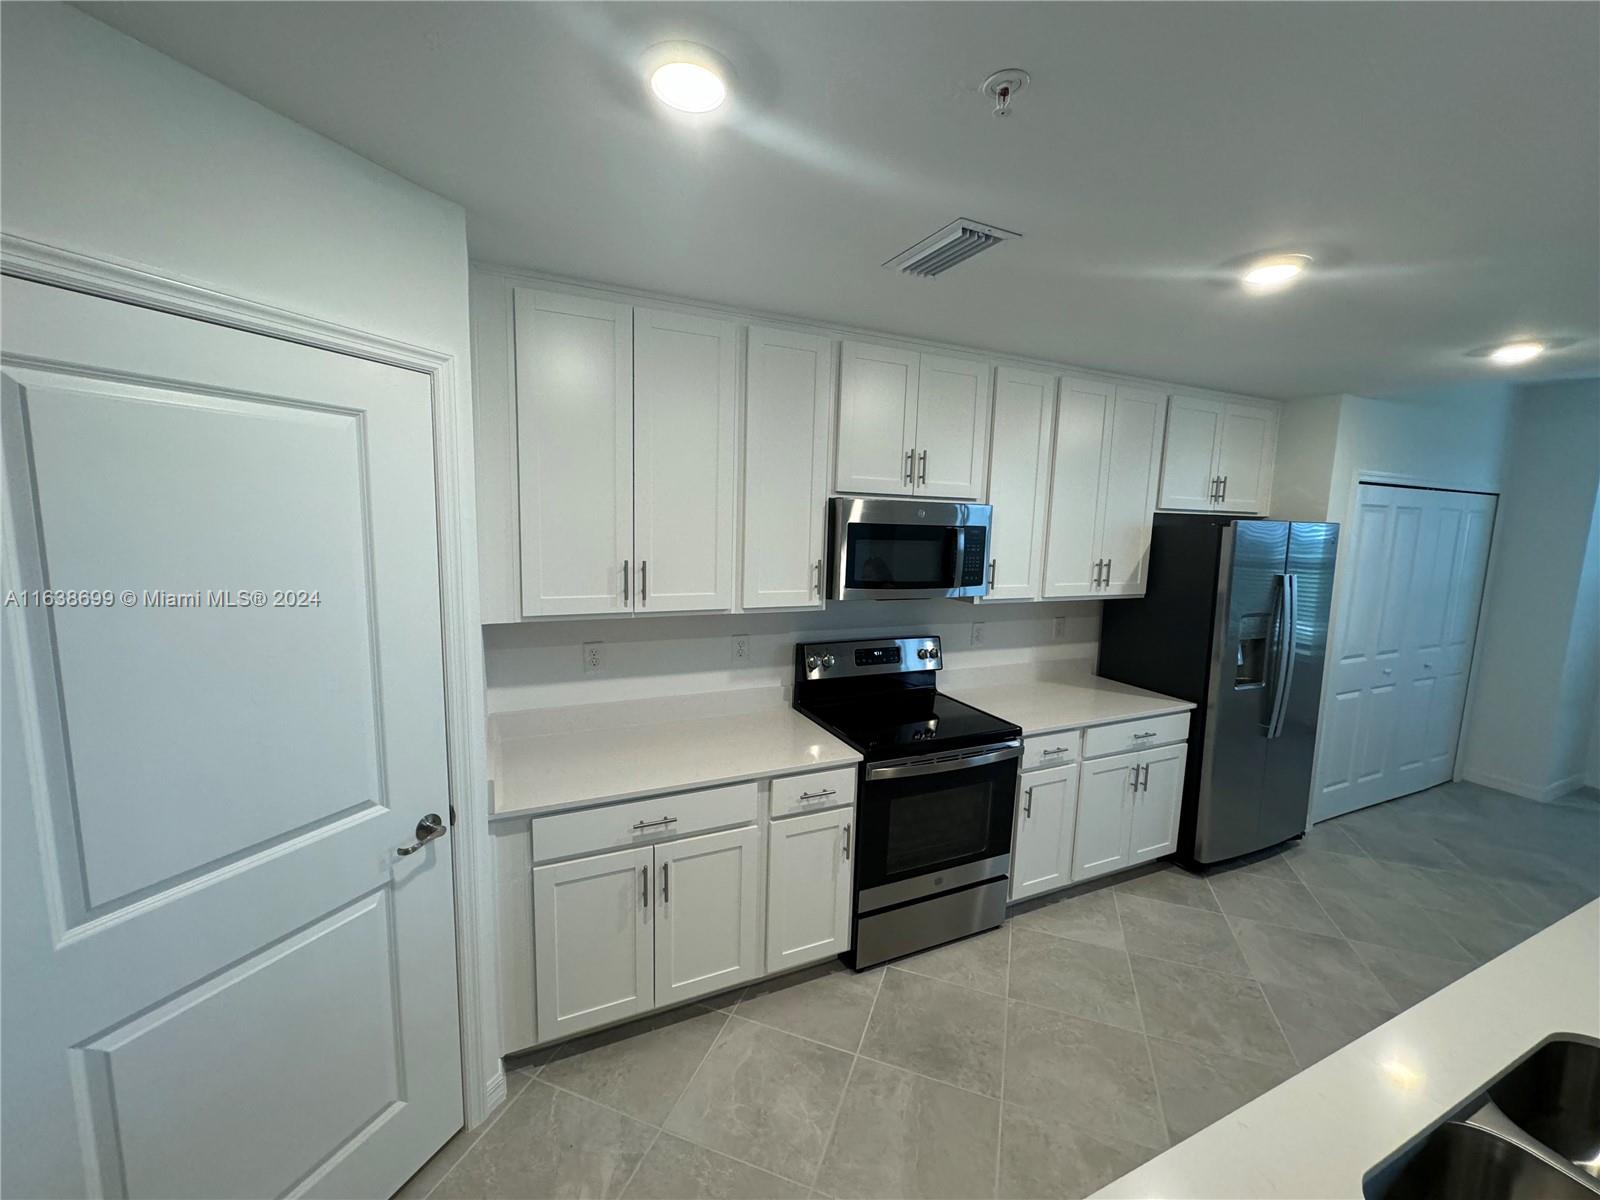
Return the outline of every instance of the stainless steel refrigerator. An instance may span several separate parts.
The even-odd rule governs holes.
[[[1312,770],[1338,533],[1337,524],[1286,522],[1206,515],[1157,514],[1154,519],[1147,593],[1142,599],[1109,600],[1104,604],[1098,666],[1102,676],[1193,701],[1178,848],[1178,857],[1195,865],[1218,863],[1303,834],[1312,786]]]

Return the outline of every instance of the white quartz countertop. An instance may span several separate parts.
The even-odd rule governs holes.
[[[859,763],[861,755],[791,708],[773,706],[746,713],[500,739],[497,748],[494,817],[527,816],[619,800]]]
[[[1600,1036],[1600,901],[1595,901],[1479,968],[1096,1193],[1096,1197],[1313,1198],[1360,1198],[1365,1172],[1457,1108],[1534,1047],[1556,1033]]]
[[[1021,679],[1014,683],[998,683],[969,687],[953,686],[947,689],[950,696],[1020,725],[1027,736],[1052,730],[1095,725],[1187,711],[1196,707],[1193,703],[1090,675],[1084,675],[1068,680]]]

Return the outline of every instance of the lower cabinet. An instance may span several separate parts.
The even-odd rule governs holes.
[[[1011,874],[1011,899],[1015,901],[1064,887],[1071,882],[1074,836],[1078,806],[1079,763],[1064,766],[1025,772],[1020,776],[1020,792],[1015,824],[1015,843]]]
[[[1084,761],[1082,768],[1071,880],[1080,881],[1159,857],[1175,849],[1186,752],[1185,743]]]
[[[851,928],[852,824],[853,809],[848,807],[775,819],[769,823],[766,972],[775,973],[839,955],[849,949]]]
[[[754,825],[533,868],[532,876],[538,1041],[563,1038],[671,1003],[726,989],[759,975],[759,835]]]

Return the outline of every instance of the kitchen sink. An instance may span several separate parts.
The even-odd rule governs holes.
[[[1600,1197],[1600,1045],[1570,1037],[1549,1039],[1496,1078],[1447,1119],[1416,1138],[1369,1172],[1362,1183],[1366,1200],[1596,1200]]]
[[[1512,1123],[1595,1178],[1600,1179],[1600,1046],[1561,1038],[1545,1044],[1488,1089],[1488,1097]]]

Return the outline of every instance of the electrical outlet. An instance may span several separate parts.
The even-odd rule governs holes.
[[[584,674],[591,674],[599,672],[603,666],[603,642],[590,642],[582,644]]]
[[[1053,619],[1052,628],[1052,634],[1055,639],[1060,640],[1066,636],[1066,618],[1063,616],[1058,616]]]
[[[732,659],[735,665],[747,665],[750,660],[751,649],[750,644],[750,635],[746,634],[733,635],[732,642]]]
[[[974,622],[971,627],[970,644],[973,646],[979,646],[984,643],[985,633],[985,622]]]

